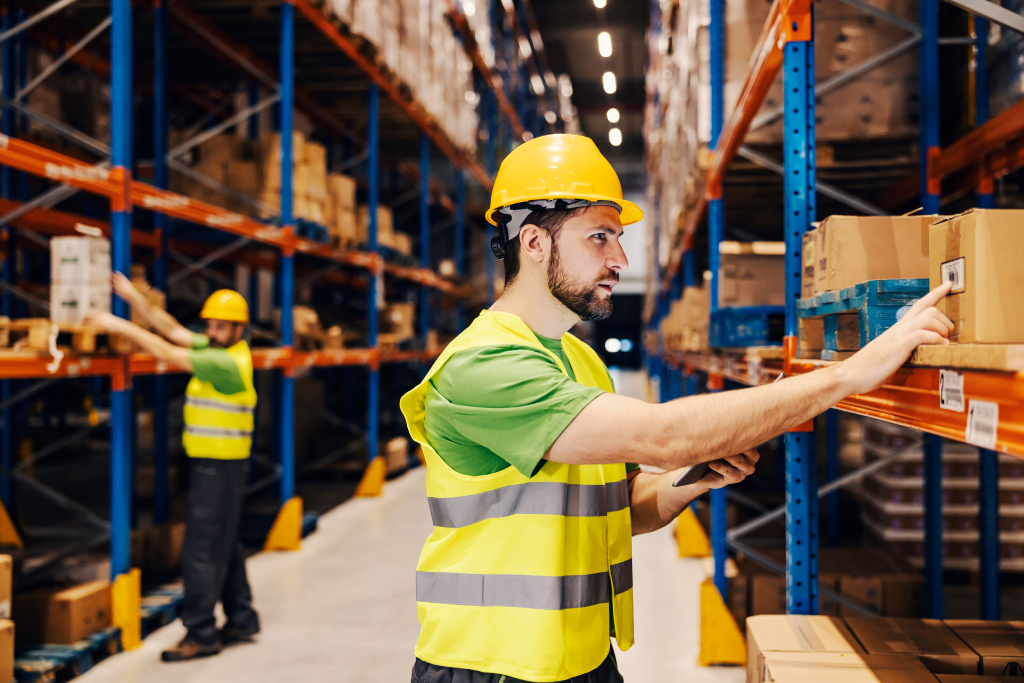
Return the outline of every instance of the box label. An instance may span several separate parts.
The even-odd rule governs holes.
[[[940,370],[940,383],[939,387],[940,397],[940,408],[957,412],[963,412],[965,408],[965,402],[963,390],[963,375],[952,370]]]
[[[942,282],[948,281],[952,283],[952,288],[950,293],[960,293],[964,292],[966,288],[965,269],[965,256],[960,258],[945,262],[940,265]]]
[[[967,428],[964,439],[970,444],[989,449],[995,449],[998,421],[998,404],[993,402],[970,400]]]

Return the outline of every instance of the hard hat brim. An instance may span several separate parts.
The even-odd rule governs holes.
[[[628,200],[600,195],[570,195],[559,193],[536,197],[531,197],[530,200],[538,199],[557,199],[597,201],[606,201],[621,205],[620,222],[624,226],[636,223],[643,219],[644,214],[638,205]],[[485,217],[490,224],[498,225],[492,216],[500,207],[495,207],[488,210]]]

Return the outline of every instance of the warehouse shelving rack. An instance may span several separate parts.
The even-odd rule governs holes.
[[[348,34],[308,0],[286,0],[273,24],[279,29],[279,76],[252,50],[234,40],[180,1],[170,5],[159,0],[153,6],[154,183],[141,182],[132,175],[132,6],[128,0],[112,0],[109,15],[70,49],[52,40],[45,45],[62,51],[56,66],[71,62],[111,80],[111,145],[104,144],[34,112],[28,112],[60,135],[74,139],[102,161],[92,164],[16,138],[13,111],[24,112],[11,88],[11,38],[74,2],[63,0],[10,30],[4,18],[4,108],[0,155],[5,177],[0,224],[7,226],[3,287],[3,314],[13,313],[14,297],[32,298],[13,281],[19,230],[32,242],[47,236],[74,234],[77,222],[100,226],[111,240],[114,270],[129,272],[133,247],[150,250],[154,258],[154,286],[167,292],[172,257],[189,270],[217,277],[208,267],[217,259],[273,268],[277,274],[281,321],[278,347],[253,349],[254,369],[279,372],[274,399],[282,422],[275,434],[278,468],[270,482],[277,481],[281,506],[295,496],[294,423],[296,370],[313,367],[363,366],[368,369],[366,444],[369,461],[378,453],[380,406],[379,370],[383,363],[428,364],[438,353],[426,345],[435,292],[458,300],[457,328],[465,324],[463,302],[472,294],[468,288],[434,273],[431,260],[430,194],[452,213],[455,276],[466,274],[465,172],[488,191],[496,170],[499,105],[508,125],[503,142],[507,151],[515,140],[540,133],[538,103],[520,95],[517,112],[508,98],[514,83],[495,77],[483,62],[462,14],[452,3],[450,15],[487,91],[485,170],[474,151],[459,149],[383,66],[362,50],[357,37]],[[369,245],[366,251],[343,251],[297,236],[293,218],[291,174],[282,173],[281,212],[272,225],[168,191],[168,25],[172,20],[185,33],[249,80],[249,107],[216,128],[248,123],[252,136],[256,113],[269,103],[257,101],[260,88],[271,91],[279,109],[279,131],[292,130],[292,109],[299,106],[323,129],[363,148],[362,154],[345,162],[347,168],[364,161],[368,166]],[[115,356],[64,356],[56,365],[48,358],[0,356],[1,407],[6,434],[2,441],[4,504],[10,504],[10,480],[15,474],[11,407],[60,378],[110,378],[111,482],[110,520],[96,523],[102,532],[92,546],[110,540],[112,577],[116,582],[128,574],[131,519],[132,377],[154,376],[154,458],[155,472],[154,523],[169,520],[168,374],[176,372],[146,353]],[[418,135],[418,164],[399,170],[419,182],[420,254],[418,269],[384,262],[377,245],[377,217],[383,152],[381,148],[381,90]],[[297,254],[327,265],[305,277],[367,290],[368,348],[296,352],[291,310],[294,302]],[[296,86],[296,12],[304,18],[318,38],[346,56],[366,81],[366,137],[361,141],[339,117]],[[386,276],[421,286],[420,350],[382,352],[377,344],[377,314]],[[79,190],[110,200],[110,225],[51,208]],[[201,243],[171,239],[170,218],[201,226],[238,238],[212,251]],[[11,200],[11,169],[44,178],[58,185],[35,199]],[[455,201],[451,201],[431,178],[431,149],[439,149],[454,167]],[[109,62],[85,49],[108,25],[112,33]],[[154,213],[154,231],[132,228],[132,210],[141,208]],[[242,249],[253,244],[277,251],[276,264]],[[281,135],[282,169],[291,167],[292,137]],[[488,303],[494,295],[494,263],[488,255]],[[127,305],[115,297],[114,314],[127,318]],[[16,392],[12,380],[40,380]],[[519,120],[532,112],[533,130],[525,130]],[[500,30],[497,39],[509,44],[508,30]],[[362,278],[336,272],[353,268]]]
[[[661,376],[662,401],[697,393],[696,371],[707,373],[709,391],[721,390],[725,382],[754,386],[775,381],[781,375],[803,375],[828,363],[796,358],[796,300],[800,297],[801,237],[815,218],[815,192],[826,194],[865,214],[883,213],[879,208],[815,180],[814,97],[836,88],[899,53],[920,46],[920,170],[895,185],[889,194],[895,199],[919,192],[924,213],[938,214],[942,192],[974,189],[978,208],[993,207],[992,179],[1024,165],[1024,100],[989,118],[985,58],[988,21],[995,21],[1014,31],[1024,31],[1024,19],[988,2],[952,2],[974,15],[974,38],[940,38],[938,34],[938,0],[919,0],[919,24],[908,23],[860,0],[841,1],[906,29],[911,36],[878,56],[815,85],[813,13],[810,0],[775,0],[755,50],[751,66],[731,119],[723,123],[724,65],[724,0],[710,0],[711,161],[705,193],[676,238],[656,301],[649,327],[655,330],[671,304],[694,280],[693,237],[706,216],[709,238],[710,299],[713,312],[718,304],[718,244],[724,237],[722,186],[725,174],[737,154],[784,175],[786,266],[786,339],[780,356],[681,353],[665,359],[662,352],[649,359],[649,373]],[[857,613],[864,608],[817,586],[818,499],[865,475],[877,462],[839,479],[835,413],[826,416],[828,485],[818,491],[813,423],[786,434],[786,506],[726,533],[726,494],[711,495],[711,530],[716,586],[724,597],[726,547],[742,550],[749,557],[786,574],[789,613],[817,613],[819,592],[838,599]],[[876,391],[839,402],[837,409],[921,430],[924,452],[926,617],[943,617],[942,518],[942,437],[966,442],[967,414],[940,408],[940,369],[907,364]],[[999,619],[998,451],[1024,457],[1024,377],[1022,373],[957,370],[963,377],[965,404],[980,401],[998,405],[996,451],[980,448],[980,555],[981,617]],[[973,44],[978,66],[974,71],[976,128],[947,147],[939,147],[939,45]],[[784,72],[784,158],[781,165],[743,146],[743,140],[751,126],[781,112],[758,113],[780,69]],[[739,536],[785,514],[787,559],[785,568],[738,541]]]

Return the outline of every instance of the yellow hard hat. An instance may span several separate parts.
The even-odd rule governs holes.
[[[619,212],[621,223],[626,225],[638,222],[643,218],[643,211],[634,203],[623,199],[621,184],[615,171],[590,138],[581,135],[551,134],[534,138],[512,151],[503,161],[494,182],[489,209],[485,217],[488,222],[499,227],[499,236],[492,240],[492,249],[498,258],[503,258],[503,246],[517,236],[524,220],[535,210],[579,208],[590,205],[614,206]]]
[[[222,320],[233,322],[246,323],[250,320],[247,302],[239,293],[232,290],[223,289],[215,292],[207,299],[200,314],[200,318]]]

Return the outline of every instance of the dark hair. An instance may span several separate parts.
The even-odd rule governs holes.
[[[533,211],[523,224],[523,229],[528,225],[533,225],[547,232],[554,243],[557,239],[562,227],[569,219],[586,211],[586,207],[568,210],[554,209],[540,209]],[[521,233],[505,245],[503,262],[505,275],[505,287],[511,285],[518,274],[520,269],[520,250],[521,244]]]

